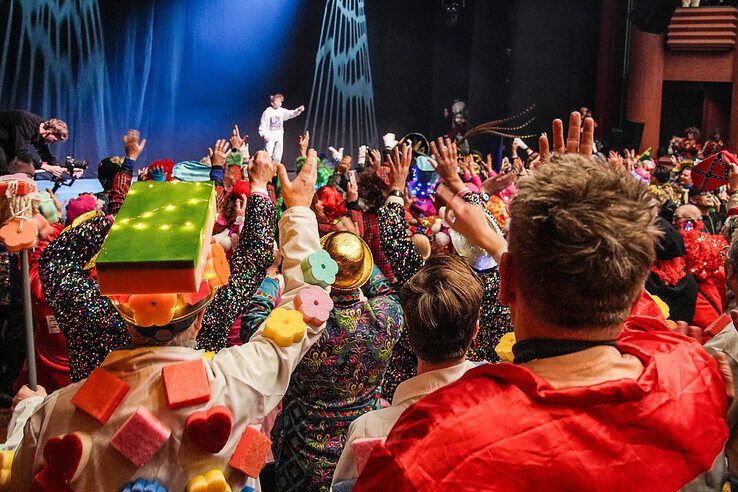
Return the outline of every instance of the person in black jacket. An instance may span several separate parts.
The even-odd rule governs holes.
[[[57,159],[50,153],[48,145],[60,140],[65,141],[68,137],[68,127],[64,121],[57,119],[44,120],[39,116],[23,110],[0,111],[0,175],[8,174],[8,163],[15,158],[33,161],[35,169],[41,169],[50,173],[57,177],[61,176],[65,169],[57,164]]]

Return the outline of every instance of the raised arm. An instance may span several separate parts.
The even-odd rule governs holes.
[[[395,147],[395,154],[390,159],[390,173],[391,193],[384,206],[379,209],[379,227],[381,247],[390,264],[392,270],[400,285],[402,285],[414,275],[424,265],[424,261],[406,233],[406,223],[404,205],[404,199],[396,194],[404,192],[411,159],[411,148],[403,144],[401,154]]]
[[[266,192],[266,186],[273,173],[273,165],[265,152],[261,151],[256,154],[253,164],[249,168],[252,191],[247,203],[246,217],[237,248],[230,260],[231,274],[227,285],[220,289],[212,303],[205,312],[202,327],[198,335],[198,346],[203,349],[217,351],[225,347],[227,334],[231,326],[246,307],[252,295],[260,284],[273,260],[273,252],[275,209]]]
[[[135,162],[138,158],[146,145],[146,139],[140,140],[140,134],[137,130],[131,129],[123,138],[126,157],[119,171],[115,174],[107,210],[109,214],[114,215],[118,213],[126,197],[131,185]]]
[[[305,108],[302,105],[297,108],[292,110],[285,110],[283,119],[286,121],[290,119],[294,118],[298,116],[303,112]]]
[[[256,292],[252,295],[246,308],[242,314],[241,321],[240,338],[243,343],[247,342],[254,334],[276,306],[279,289],[279,283],[275,278],[265,277]]]
[[[216,376],[223,376],[230,390],[241,394],[239,405],[246,409],[247,417],[254,417],[266,414],[278,404],[287,388],[292,372],[305,353],[320,336],[325,325],[318,327],[308,326],[306,334],[301,341],[286,347],[281,347],[263,334],[264,324],[249,341],[242,346],[225,349],[216,354],[211,363]],[[317,153],[310,149],[306,163],[293,183],[289,180],[286,169],[279,163],[278,168],[285,203],[288,208],[279,222],[281,248],[284,256],[283,269],[286,284],[280,307],[295,309],[293,300],[299,290],[306,286],[302,271],[301,263],[308,255],[321,249],[315,215],[309,207],[312,201],[316,176]]]
[[[86,378],[93,369],[100,365],[111,351],[128,346],[131,341],[123,320],[108,298],[101,295],[98,284],[85,267],[99,251],[112,224],[112,220],[98,211],[88,220],[66,229],[56,240],[49,244],[39,260],[39,270],[42,284],[47,301],[66,339],[69,350],[71,380],[76,381]]]

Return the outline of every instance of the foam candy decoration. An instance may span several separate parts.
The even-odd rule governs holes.
[[[0,453],[0,488],[5,487],[9,484],[10,478],[11,476],[12,464],[14,456],[14,451],[8,450],[2,450]]]
[[[264,336],[271,339],[280,347],[287,347],[302,340],[306,331],[307,327],[301,312],[282,307],[272,310],[265,323]]]
[[[232,467],[253,478],[258,478],[261,470],[264,466],[271,447],[271,441],[263,434],[250,426],[246,426],[245,430],[229,463]]]
[[[206,361],[211,361],[213,358],[215,354],[215,352],[213,351],[208,351],[203,353],[203,358]]]
[[[220,287],[226,284],[230,275],[230,267],[223,247],[220,243],[211,244],[210,252],[204,274],[211,288]]]
[[[198,291],[201,283],[210,245],[216,215],[215,194],[213,186],[208,183],[162,182],[138,181],[133,183],[97,258],[96,262],[99,286],[103,295],[121,294],[185,293]]]
[[[177,294],[139,294],[131,295],[129,299],[129,306],[134,314],[134,321],[137,326],[145,327],[166,325],[173,319],[177,305]]]
[[[55,479],[64,483],[68,483],[72,482],[78,478],[88,463],[92,447],[92,442],[90,436],[81,432],[72,432],[67,434],[50,438],[46,442],[43,448],[43,456],[46,463],[47,472],[51,474]]]
[[[207,411],[195,411],[187,417],[185,433],[193,442],[196,445],[205,452],[215,454],[222,450],[226,444],[230,436],[233,422],[232,414],[229,408],[221,405],[213,407]]]
[[[312,253],[302,261],[301,265],[304,277],[307,282],[314,285],[318,285],[325,288],[331,285],[335,282],[338,271],[338,265],[325,250],[319,250]]]
[[[326,322],[335,304],[325,290],[317,286],[311,286],[306,288],[301,289],[294,300],[295,306],[303,315],[303,320],[307,323],[314,326],[319,326]]]
[[[495,351],[501,359],[502,361],[513,362],[514,358],[512,348],[515,344],[516,340],[514,332],[509,332],[502,336],[499,342],[495,348]]]
[[[207,281],[203,280],[199,291],[195,293],[188,293],[182,295],[182,299],[188,304],[193,306],[199,302],[204,299],[211,293],[211,289]]]
[[[180,362],[162,367],[162,376],[169,408],[174,409],[206,402],[210,400],[210,383],[205,370],[204,362],[200,359],[195,360]]]
[[[18,252],[25,249],[29,249],[35,246],[38,235],[38,230],[34,222],[17,219],[12,219],[0,229],[0,238],[9,252]]]
[[[121,492],[168,492],[167,488],[161,484],[158,480],[148,480],[144,478],[139,478],[132,482],[126,484],[123,488]]]
[[[141,467],[147,463],[169,438],[172,430],[164,424],[145,407],[140,406],[115,434],[111,440],[111,445],[136,466]]]
[[[72,492],[72,489],[66,484],[54,478],[49,472],[47,468],[43,468],[34,478],[29,490],[32,492]]]
[[[705,334],[711,338],[718,334],[726,328],[732,322],[732,318],[729,313],[724,313],[716,319],[704,330]]]
[[[231,488],[227,482],[222,471],[218,469],[213,469],[202,475],[198,475],[189,481],[185,492],[231,492]]]
[[[102,424],[107,423],[113,413],[118,407],[130,389],[130,385],[103,369],[96,367],[71,400],[75,406],[97,420]]]
[[[361,438],[357,439],[352,442],[352,450],[354,454],[354,459],[358,474],[361,474],[374,448],[378,445],[384,443],[386,438],[382,437],[372,437],[368,438]]]

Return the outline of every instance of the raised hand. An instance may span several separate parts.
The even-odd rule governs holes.
[[[245,135],[242,139],[238,126],[235,124],[229,141],[232,148],[238,150],[248,138],[248,135]]]
[[[404,143],[399,150],[397,145],[389,157],[390,181],[391,190],[395,190],[401,192],[405,190],[410,167],[412,160],[412,148]]]
[[[450,139],[444,139],[439,137],[437,142],[430,142],[431,151],[435,159],[434,166],[439,176],[452,192],[455,194],[463,189],[464,184],[458,173],[458,150],[455,142]]]
[[[331,153],[332,158],[337,161],[341,160],[343,158],[344,154],[344,148],[342,147],[338,149],[333,148],[332,145],[329,149]]]
[[[349,172],[349,180],[346,193],[346,201],[349,203],[356,202],[359,198],[358,189],[358,185],[356,179],[355,171],[351,171],[353,172]]]
[[[126,156],[135,161],[139,157],[145,146],[147,141],[146,139],[140,140],[140,132],[131,128],[123,138],[124,145]]]
[[[626,168],[625,166],[625,162],[622,156],[618,152],[611,150],[608,157],[607,162],[610,167],[619,172],[625,172]]]
[[[370,162],[370,166],[374,169],[378,169],[381,164],[381,154],[377,149],[373,149],[368,153],[368,158]]]
[[[228,142],[224,139],[218,139],[215,144],[214,148],[208,148],[208,154],[212,167],[223,167],[225,163],[228,150],[230,146]]]
[[[274,175],[276,166],[272,161],[266,151],[261,150],[256,153],[248,167],[248,172],[250,183],[256,188],[266,188]]]
[[[486,159],[484,162],[484,167],[488,175],[489,175],[493,174],[494,168],[493,163],[493,159],[491,154],[487,154]]]
[[[307,159],[300,172],[297,176],[294,181],[290,181],[286,168],[280,163],[277,164],[277,171],[282,187],[282,194],[285,205],[289,208],[299,206],[310,207],[315,191],[315,184],[317,176],[317,154],[314,149],[310,149],[307,154]]]
[[[472,243],[488,252],[499,265],[503,253],[507,251],[507,241],[490,226],[489,220],[480,205],[466,202],[444,186],[440,186],[436,192],[445,200],[447,206],[445,219],[451,228],[463,235]]]
[[[554,151],[559,154],[577,153],[589,158],[592,155],[594,147],[594,120],[589,117],[585,119],[583,131],[580,132],[581,124],[581,117],[580,113],[575,111],[570,115],[569,126],[566,141],[564,139],[563,122],[559,119],[555,119],[552,124]],[[551,152],[548,138],[546,134],[542,134],[539,140],[539,151],[541,155],[541,163],[545,164],[551,161]]]
[[[493,177],[491,177],[484,181],[482,185],[482,190],[489,195],[496,195],[504,190],[514,183],[516,179],[515,173],[509,173],[505,174],[501,173]]]
[[[303,134],[299,135],[298,140],[298,144],[300,156],[307,156],[307,151],[309,147],[310,137],[309,131],[306,131],[304,135]]]

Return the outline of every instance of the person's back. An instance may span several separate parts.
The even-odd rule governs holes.
[[[485,226],[484,217],[471,208],[454,205],[459,228],[477,216],[475,242],[500,259],[500,301],[510,306],[517,342],[513,347],[514,361],[471,369],[462,379],[420,400],[403,414],[383,445],[376,447],[354,490],[374,490],[389,483],[395,491],[447,488],[457,490],[676,490],[710,468],[727,438],[725,385],[714,361],[695,340],[670,332],[663,321],[639,315],[626,319],[642,291],[644,282],[655,256],[654,241],[658,238],[644,185],[601,164],[579,157],[565,157],[541,167],[535,174],[518,182],[518,194],[512,203],[508,253],[502,253],[505,244]],[[579,147],[578,118],[574,114],[570,128],[569,150]],[[589,120],[582,135],[582,154],[591,153],[592,124]],[[556,145],[565,142],[560,127],[553,128]]]
[[[320,339],[310,349],[293,373],[289,387],[282,401],[282,410],[275,424],[272,435],[278,486],[280,490],[316,490],[328,486],[341,453],[349,426],[354,419],[371,410],[378,408],[382,379],[394,345],[402,328],[402,310],[399,300],[376,266],[371,264],[371,255],[366,244],[357,237],[347,232],[338,232],[324,237],[324,247],[339,264],[336,283],[331,295],[334,305]],[[366,299],[360,297],[361,291],[356,287],[340,291],[334,288],[342,283],[362,286]],[[363,253],[353,254],[347,239],[363,248]],[[350,258],[367,258],[364,267],[350,263]]]

